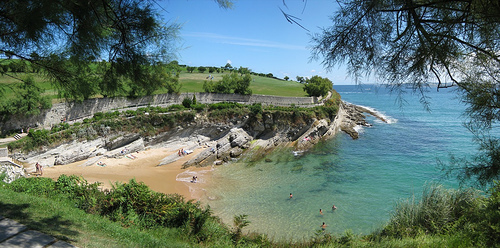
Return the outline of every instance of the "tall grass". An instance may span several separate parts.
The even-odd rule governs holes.
[[[382,231],[383,235],[401,238],[404,237],[414,237],[423,234],[445,234],[453,227],[456,222],[472,209],[478,206],[477,200],[479,196],[478,191],[470,189],[462,189],[458,190],[446,189],[441,185],[426,186],[419,201],[416,200],[415,197],[402,201],[397,204],[388,224]]]

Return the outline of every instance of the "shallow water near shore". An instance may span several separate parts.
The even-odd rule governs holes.
[[[363,127],[359,140],[352,140],[348,135],[341,133],[334,138],[321,144],[299,157],[295,157],[291,150],[283,150],[270,155],[271,162],[264,161],[256,163],[235,162],[217,167],[214,171],[203,176],[203,182],[196,185],[198,191],[203,192],[201,200],[211,206],[215,214],[221,217],[225,223],[231,225],[234,215],[247,214],[251,224],[243,231],[254,231],[267,234],[270,238],[299,240],[312,237],[324,221],[327,225],[326,231],[340,235],[346,230],[351,230],[357,234],[367,234],[379,228],[389,220],[391,211],[398,200],[409,198],[414,194],[419,195],[426,184],[437,182],[449,187],[457,187],[458,183],[453,179],[444,179],[437,161],[447,162],[449,154],[463,156],[475,154],[475,146],[472,142],[472,135],[461,125],[464,119],[460,116],[465,108],[450,90],[430,91],[427,95],[431,97],[431,111],[426,111],[420,103],[418,96],[407,95],[403,97],[408,103],[402,107],[396,103],[396,97],[383,88],[369,85],[361,87],[353,86],[337,86],[333,87],[342,95],[342,100],[372,108],[389,118],[389,123],[384,123],[370,116],[366,118],[373,127]],[[338,207],[334,212],[331,208],[333,203]],[[293,199],[289,198],[289,193],[293,193]]]

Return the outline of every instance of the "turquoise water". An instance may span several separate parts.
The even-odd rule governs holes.
[[[272,162],[263,162],[252,165],[240,162],[235,162],[218,167],[210,173],[205,175],[202,181],[195,187],[202,187],[205,194],[201,201],[209,204],[215,213],[231,226],[234,215],[247,214],[251,223],[244,231],[256,231],[277,239],[299,239],[312,237],[324,221],[328,225],[327,231],[340,234],[349,229],[356,233],[367,234],[386,223],[395,204],[399,200],[420,194],[425,185],[434,182],[442,183],[449,187],[457,187],[457,182],[452,179],[444,179],[437,160],[446,162],[450,153],[461,156],[474,154],[475,147],[472,143],[472,135],[461,125],[464,119],[460,116],[465,107],[459,103],[452,90],[428,91],[431,103],[429,112],[419,102],[419,97],[405,94],[404,99],[407,103],[402,106],[397,102],[397,97],[386,90],[372,85],[360,87],[356,86],[337,86],[333,87],[341,94],[343,100],[372,108],[390,119],[390,123],[383,123],[370,116],[366,118],[374,126],[362,128],[360,138],[354,141],[346,134],[342,133],[318,146],[300,157],[294,157],[291,151],[283,151],[271,155]],[[332,204],[336,205],[338,209],[332,212]],[[293,199],[289,198],[289,193],[293,193]],[[318,212],[322,208],[323,216]]]

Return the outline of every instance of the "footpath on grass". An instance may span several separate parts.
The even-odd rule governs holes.
[[[24,225],[17,222],[13,220],[0,216],[0,247],[10,247],[14,248],[21,247],[28,247],[32,248],[39,247],[61,248],[68,247],[76,247],[68,243],[57,239],[56,238],[38,231],[29,229]]]

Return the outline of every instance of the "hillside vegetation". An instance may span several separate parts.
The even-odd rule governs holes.
[[[473,190],[447,190],[439,186],[428,186],[419,202],[414,199],[400,202],[396,207],[389,222],[378,231],[365,236],[356,235],[349,231],[341,235],[333,234],[318,229],[315,235],[303,241],[275,241],[262,234],[244,232],[244,227],[251,225],[244,215],[235,216],[233,226],[224,225],[217,216],[213,216],[209,206],[202,206],[198,203],[186,201],[179,195],[167,195],[150,190],[146,185],[132,180],[127,183],[114,185],[113,189],[106,191],[98,190],[98,183],[90,184],[81,177],[63,175],[56,181],[46,178],[21,178],[10,184],[4,184],[0,179],[0,212],[5,216],[25,224],[30,228],[44,232],[80,247],[251,247],[494,247],[499,245],[499,228],[500,184],[496,184],[486,197]]]
[[[9,75],[3,74],[0,75],[0,84],[5,91],[4,100],[13,99],[15,95],[19,93],[19,89],[18,88],[22,83],[20,79],[24,80],[30,76],[32,77],[36,85],[43,91],[42,94],[51,98],[53,103],[59,101],[60,96],[57,89],[43,74],[34,72],[9,72]],[[293,81],[280,80],[275,78],[252,74],[252,81],[250,85],[250,88],[254,94],[282,96],[299,97],[303,97],[307,96],[303,89],[303,84]],[[178,81],[179,80],[181,87],[179,92],[204,92],[203,87],[203,83],[206,81],[218,81],[222,79],[222,76],[228,74],[228,71],[218,73],[216,72],[212,73],[206,72],[202,73],[198,72],[187,72],[185,68],[181,68]],[[162,94],[167,93],[167,89],[159,89],[154,92],[154,94]],[[213,79],[208,79],[209,76],[213,76]],[[101,97],[103,96],[97,95],[95,97]]]

